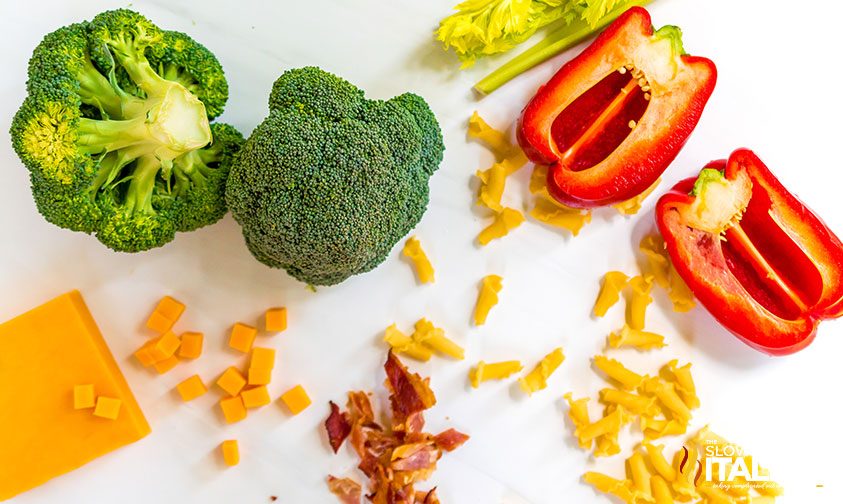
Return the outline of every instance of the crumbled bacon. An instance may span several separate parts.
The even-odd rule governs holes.
[[[453,451],[466,442],[469,438],[469,436],[459,432],[452,428],[451,428],[435,436],[434,439],[436,446],[447,452]]]
[[[327,480],[330,491],[336,495],[343,504],[360,504],[362,496],[362,488],[360,484],[349,478],[344,478],[340,479],[329,475]]]
[[[334,453],[337,453],[341,445],[351,432],[351,424],[350,415],[346,412],[341,412],[338,406],[333,401],[329,401],[331,412],[325,422],[326,430],[328,434],[329,442]]]
[[[409,371],[391,351],[385,365],[393,420],[386,428],[377,424],[369,395],[360,391],[351,391],[348,395],[347,412],[341,412],[338,406],[331,401],[331,412],[325,423],[331,445],[335,453],[347,437],[360,460],[358,467],[369,479],[369,494],[365,497],[374,504],[441,504],[434,489],[427,492],[414,490],[415,483],[426,480],[433,472],[443,453],[456,449],[468,440],[468,436],[451,428],[437,435],[422,432],[424,427],[423,411],[437,403],[428,381]],[[357,483],[348,479],[338,479],[331,476],[328,480],[329,487],[344,503],[359,502],[362,491]],[[358,490],[356,494],[349,491],[355,485]]]

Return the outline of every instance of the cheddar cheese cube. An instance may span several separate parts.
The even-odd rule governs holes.
[[[111,420],[115,420],[118,418],[122,403],[119,399],[101,396],[97,398],[95,409],[93,413],[95,416]]]
[[[179,363],[179,359],[175,354],[165,359],[157,362],[153,365],[156,371],[160,374],[164,374],[172,369]]]
[[[223,456],[224,462],[229,466],[235,466],[239,463],[240,457],[239,452],[239,448],[237,440],[227,440],[222,443],[221,448]]]
[[[300,385],[298,385],[281,395],[281,399],[289,409],[294,416],[305,409],[312,403],[304,388]]]
[[[187,402],[203,395],[207,392],[207,388],[198,375],[194,375],[178,384],[177,389],[183,401]]]
[[[74,409],[86,409],[95,407],[96,399],[94,385],[90,384],[86,384],[84,385],[78,385],[74,386]]]
[[[244,353],[250,352],[255,338],[257,334],[257,329],[251,326],[238,322],[233,327],[230,335],[229,346]]]
[[[252,349],[252,355],[250,365],[250,369],[270,369],[268,370],[274,369],[276,350],[269,348],[256,347]]]
[[[175,323],[181,316],[185,309],[185,305],[170,296],[166,296],[161,299],[155,310],[158,313]]]
[[[272,369],[266,369],[250,367],[248,373],[248,385],[268,385],[271,381]]]
[[[247,414],[247,411],[240,396],[239,396],[222,399],[219,403],[220,407],[223,413],[226,423],[232,424],[240,421],[246,418]]]
[[[179,348],[179,357],[189,359],[195,359],[201,356],[203,348],[204,337],[203,333],[197,332],[186,332],[181,335],[181,345]]]
[[[271,401],[269,393],[266,386],[260,386],[242,391],[241,396],[244,405],[247,409],[251,409],[268,405]]]
[[[146,436],[150,429],[119,368],[79,292],[73,291],[0,325],[0,384],[16,384],[0,387],[0,501],[5,500],[82,466],[95,459]],[[99,395],[123,401],[117,419],[109,422],[69,407],[68,394],[76,384],[92,384]]]
[[[154,344],[149,349],[149,353],[156,363],[168,359],[174,355],[178,349],[182,341],[172,331],[168,331],[156,339]]]
[[[147,320],[146,325],[147,327],[156,333],[161,334],[171,329],[175,323],[175,321],[169,319],[157,311],[154,311]]]
[[[283,332],[287,327],[287,309],[284,307],[280,307],[276,308],[272,308],[267,311],[265,315],[265,328],[267,332]]]
[[[153,345],[157,342],[158,338],[154,338],[156,339],[151,340],[145,344],[133,354],[137,359],[144,367],[148,367],[153,365],[156,361],[152,354],[150,350]]]
[[[234,367],[229,367],[219,378],[216,383],[218,386],[231,396],[237,396],[246,384],[246,380],[239,371]]]

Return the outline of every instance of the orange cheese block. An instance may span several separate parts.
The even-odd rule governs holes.
[[[75,469],[103,455],[142,438],[150,433],[150,428],[79,292],[73,291],[0,325],[0,384],[16,384],[12,386],[0,386],[0,502]],[[92,384],[99,395],[119,400],[122,405],[118,418],[111,420],[94,416],[89,409],[74,410],[73,391],[76,384]]]

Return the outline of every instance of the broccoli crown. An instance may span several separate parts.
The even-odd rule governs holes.
[[[28,67],[27,97],[12,122],[11,133],[13,146],[30,173],[33,196],[39,211],[49,222],[64,228],[94,234],[102,243],[117,251],[136,252],[160,246],[172,240],[178,231],[190,231],[217,221],[226,213],[224,184],[234,157],[244,139],[233,127],[209,122],[223,111],[229,90],[221,65],[210,51],[183,33],[161,30],[138,13],[123,9],[100,13],[93,20],[63,27],[47,35],[34,51]]]
[[[415,94],[407,93],[386,101],[365,99],[362,91],[343,79],[314,67],[286,71],[274,84],[269,100],[270,114],[254,131],[237,157],[228,180],[226,198],[233,215],[242,228],[247,245],[256,258],[271,267],[284,268],[295,278],[313,285],[331,285],[372,269],[382,262],[394,245],[418,223],[426,209],[429,197],[428,180],[442,160],[444,145],[437,120],[424,100]]]

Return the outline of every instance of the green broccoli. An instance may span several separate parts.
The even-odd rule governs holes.
[[[242,227],[247,246],[258,260],[272,267],[283,268],[295,278],[313,285],[331,285],[372,269],[382,262],[398,240],[412,230],[422,217],[429,199],[428,180],[442,160],[444,148],[441,132],[435,117],[425,101],[417,95],[407,93],[386,101],[364,99],[363,91],[343,79],[314,67],[286,71],[274,84],[269,100],[270,114],[253,132],[235,161],[227,184],[226,199],[234,217]]]
[[[229,92],[221,65],[210,51],[183,33],[161,30],[139,14],[125,9],[100,13],[93,20],[63,27],[47,35],[35,50],[29,64],[27,97],[10,126],[13,146],[30,173],[33,196],[40,214],[57,226],[96,235],[101,242],[116,251],[135,252],[161,246],[172,240],[177,231],[190,231],[217,221],[226,213],[224,190],[230,166],[244,139],[232,126],[208,122],[222,112]]]

